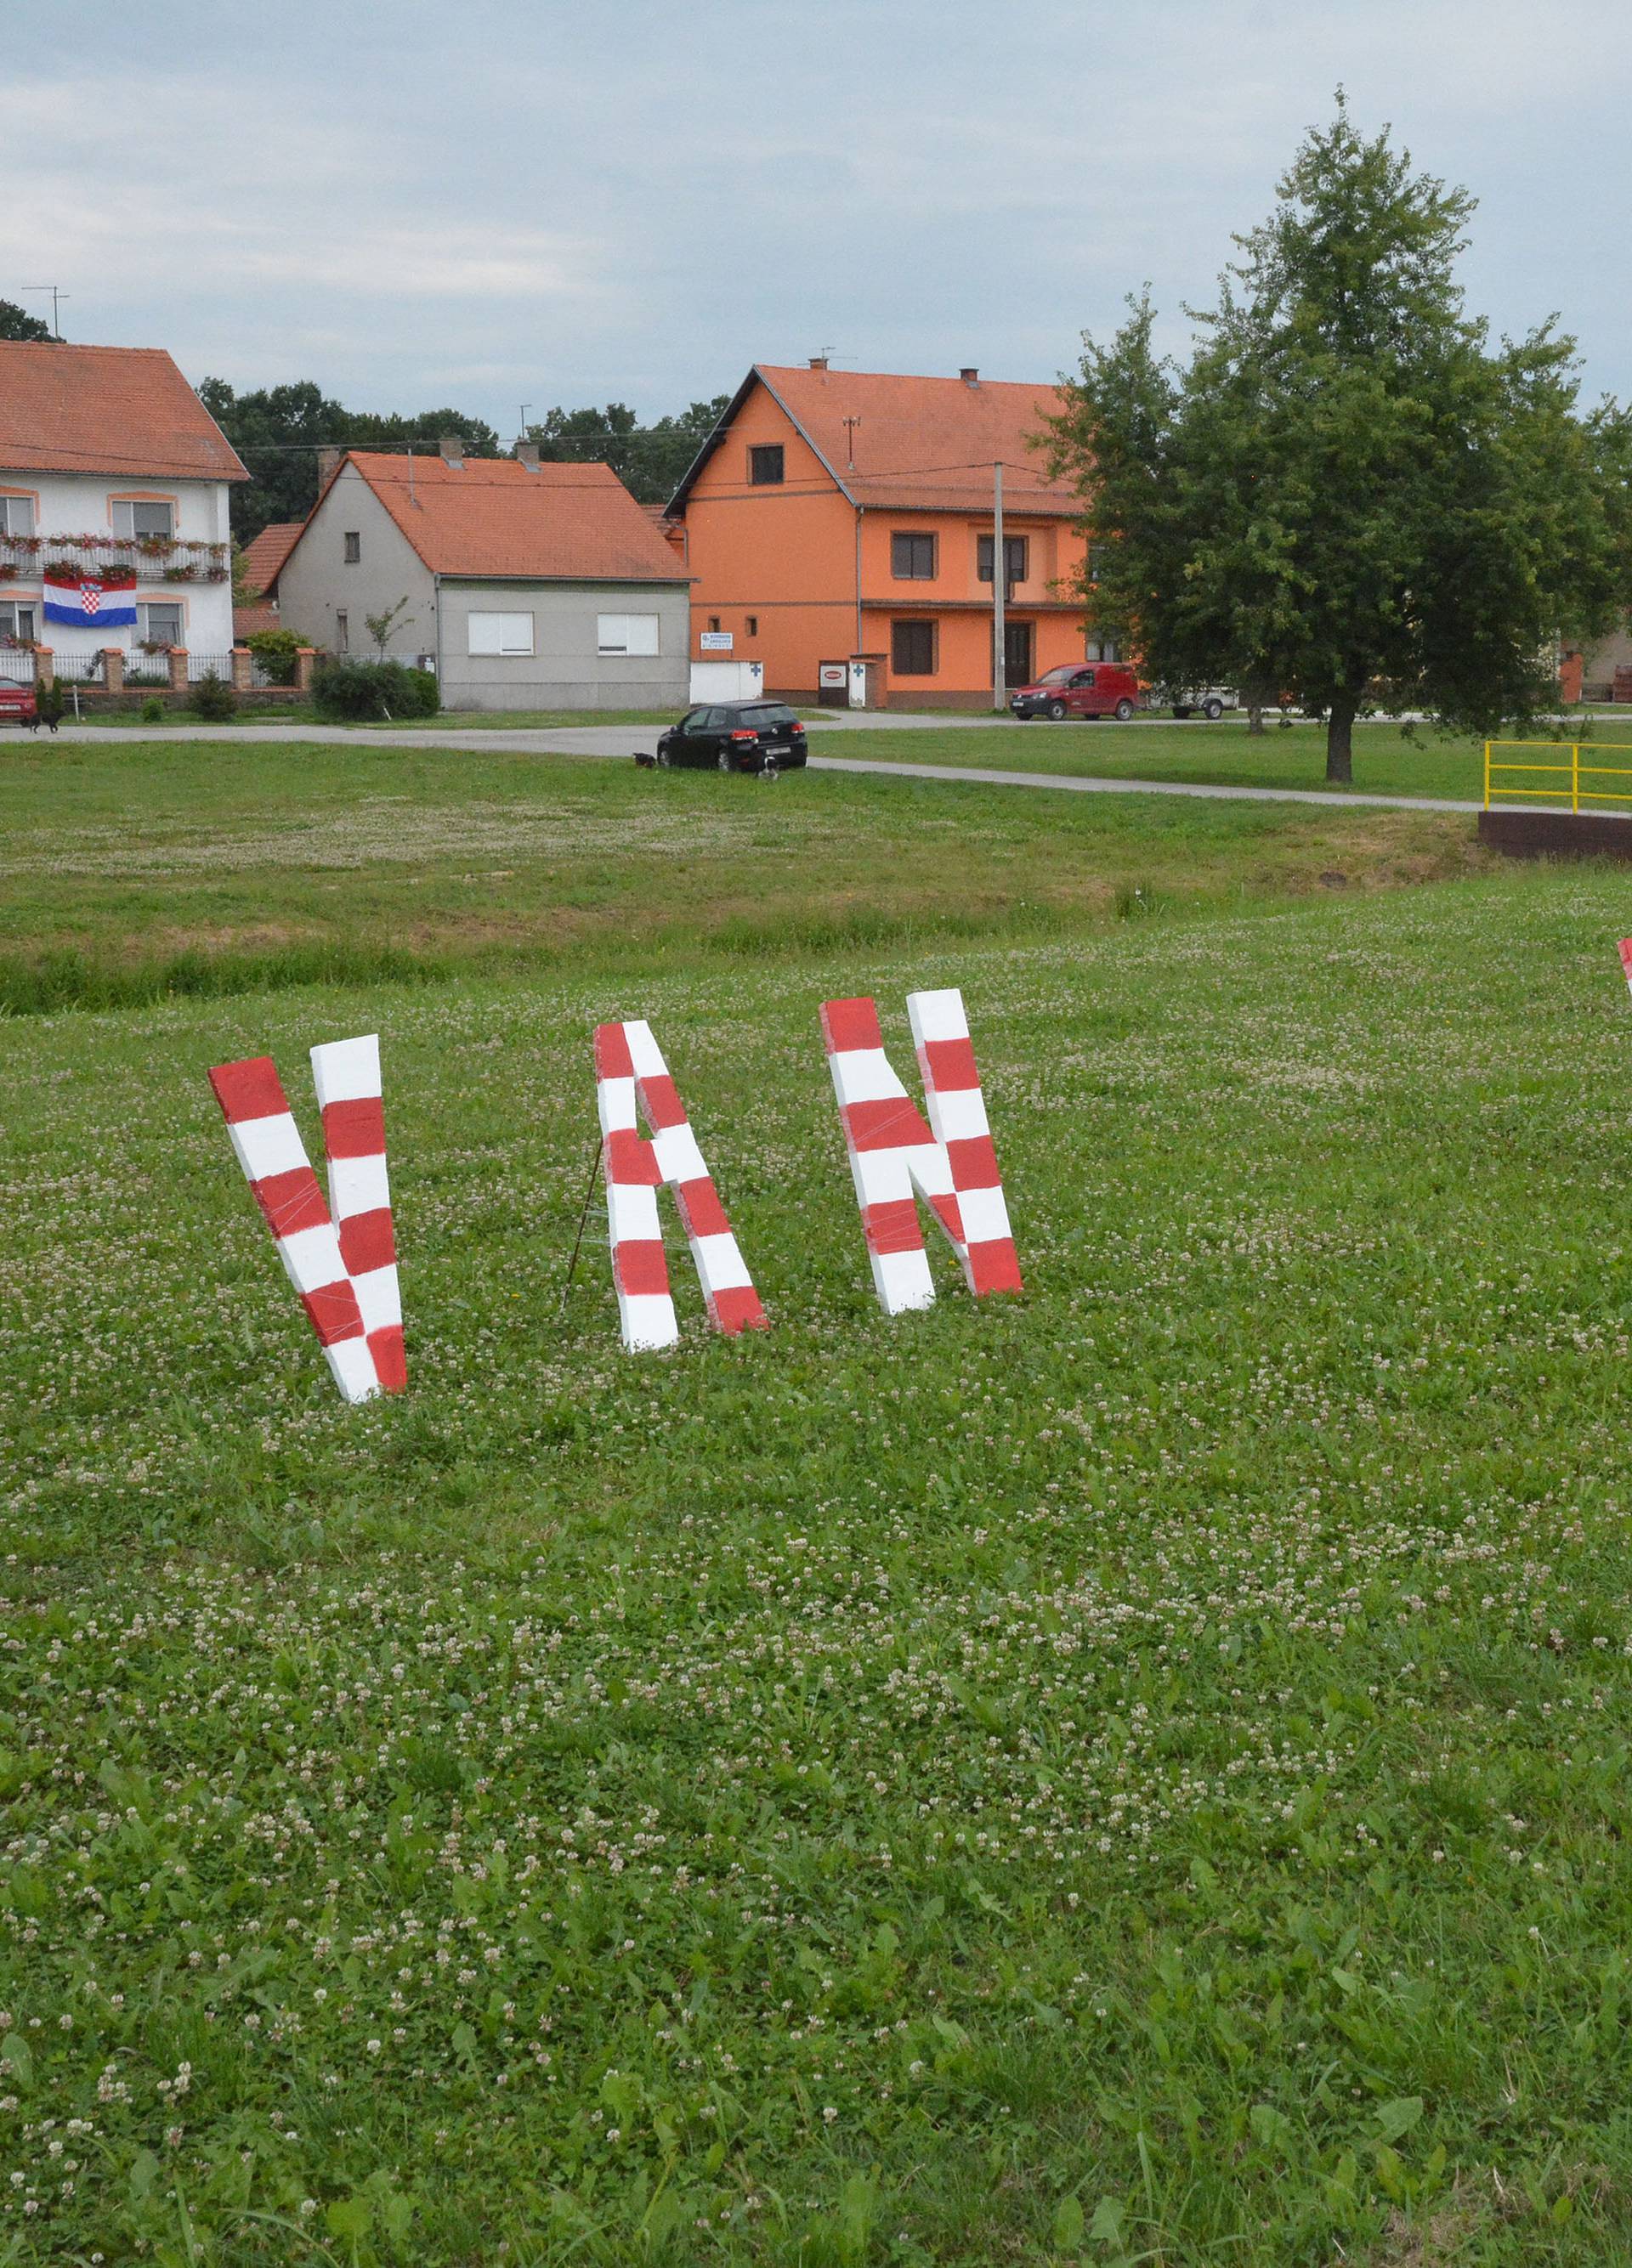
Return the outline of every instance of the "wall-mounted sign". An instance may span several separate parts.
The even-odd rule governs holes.
[[[731,652],[734,647],[734,633],[720,631],[705,631],[699,635],[699,650],[705,652]]]
[[[819,665],[819,684],[823,688],[845,689],[848,669],[845,663],[823,663]]]

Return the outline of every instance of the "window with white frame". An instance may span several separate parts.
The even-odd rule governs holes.
[[[472,656],[528,657],[534,653],[534,616],[532,613],[472,612],[468,615],[468,652]]]
[[[0,601],[0,644],[32,644],[38,639],[38,612],[33,602]]]
[[[34,508],[32,496],[0,495],[0,535],[29,536],[34,533]]]
[[[182,611],[180,603],[166,602],[141,603],[137,608],[139,641],[142,644],[168,648],[183,644]]]
[[[659,652],[659,615],[653,614],[600,614],[597,618],[597,648],[601,655],[656,656]]]
[[[151,539],[173,540],[174,533],[174,504],[167,500],[115,500],[112,505],[113,531],[115,536],[131,540]]]

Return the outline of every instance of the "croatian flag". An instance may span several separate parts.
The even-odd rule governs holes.
[[[85,575],[73,581],[44,581],[44,613],[47,622],[88,627],[132,627],[137,620],[133,576],[128,583],[111,575]]]

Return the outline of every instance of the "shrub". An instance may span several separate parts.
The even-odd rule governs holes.
[[[360,721],[434,715],[439,708],[439,691],[434,673],[410,668],[396,661],[365,662],[346,659],[321,661],[314,673],[312,695],[318,716],[339,721]]]
[[[166,717],[166,708],[163,700],[155,696],[144,700],[141,705],[140,717],[143,722],[151,724],[162,723]]]
[[[235,718],[237,709],[237,696],[233,687],[222,680],[215,670],[210,669],[193,685],[188,696],[187,706],[191,714],[206,722],[225,722]]]
[[[295,681],[297,672],[297,654],[304,641],[297,631],[280,628],[260,630],[250,635],[245,642],[270,683],[278,686],[292,686]]]
[[[54,678],[48,682],[36,686],[36,708],[41,722],[55,729],[62,722],[66,708],[66,696],[61,681]]]

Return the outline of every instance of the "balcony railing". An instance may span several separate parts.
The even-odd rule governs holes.
[[[63,565],[85,574],[110,567],[131,568],[144,583],[224,582],[230,578],[230,546],[223,543],[158,537],[120,537],[108,535],[44,534],[33,535],[0,535],[0,591],[9,582],[38,578],[46,568]]]

